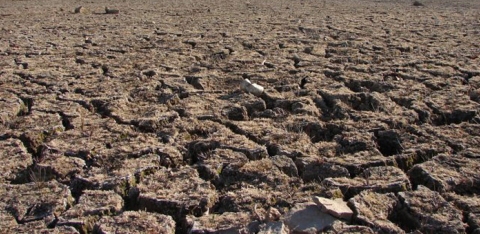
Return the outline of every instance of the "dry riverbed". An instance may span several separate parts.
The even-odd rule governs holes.
[[[480,233],[480,1],[456,1],[425,0],[415,3],[405,0],[326,0],[232,1],[212,0],[122,1],[0,0],[0,231],[11,233],[205,233],[215,232],[250,233],[331,233],[348,232],[371,233]],[[265,88],[261,95],[246,93],[239,86],[245,78]]]

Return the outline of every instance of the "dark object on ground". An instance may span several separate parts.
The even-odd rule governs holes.
[[[413,4],[413,6],[418,6],[416,7],[420,6],[424,6],[424,4],[418,1],[414,1]]]
[[[301,89],[305,89],[305,85],[311,81],[307,78],[309,77],[305,77],[301,79],[300,85],[299,85]]]

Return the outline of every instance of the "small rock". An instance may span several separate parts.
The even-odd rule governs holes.
[[[307,77],[303,77],[305,78],[302,78],[299,86],[301,89],[305,89],[305,85],[310,82],[309,78]]]
[[[292,233],[318,233],[329,227],[337,220],[332,216],[321,211],[316,204],[312,202],[306,203],[300,203],[295,205],[285,217],[283,221],[288,227]]]
[[[186,80],[188,84],[192,85],[193,87],[197,89],[204,90],[206,89],[208,85],[208,84],[204,81],[208,79],[201,76],[186,76],[185,79]]]
[[[414,1],[413,4],[413,6],[418,6],[416,7],[423,6],[424,6],[424,4],[418,1]]]
[[[276,67],[275,64],[268,62],[264,62],[264,65],[269,68],[275,68]]]
[[[335,217],[347,220],[350,220],[353,214],[353,212],[342,199],[334,199],[334,200],[326,198],[314,196],[313,201],[319,206],[322,211],[327,213]]]
[[[119,10],[117,9],[113,9],[106,7],[105,8],[105,14],[119,14]]]
[[[87,12],[87,9],[85,7],[81,6],[78,7],[74,9],[74,13],[78,14],[81,13],[82,13],[82,14]]]
[[[157,73],[153,70],[147,70],[149,71],[144,71],[143,74],[144,75],[148,77],[152,77],[156,75]]]

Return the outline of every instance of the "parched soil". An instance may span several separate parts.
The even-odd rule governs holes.
[[[308,230],[314,232],[406,233],[417,231],[424,233],[480,233],[480,1],[402,0],[323,0],[233,1],[211,0],[124,1],[0,0],[0,230],[10,233],[186,233],[233,232],[244,233],[301,233],[295,215],[312,211],[312,196],[343,199],[353,211],[353,217],[347,221],[329,216],[330,224]],[[246,93],[239,87],[244,78],[265,88],[261,95]]]

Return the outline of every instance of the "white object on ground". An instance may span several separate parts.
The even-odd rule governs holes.
[[[264,89],[263,87],[255,83],[252,84],[249,79],[245,79],[241,82],[240,87],[241,89],[246,92],[251,93],[257,96],[261,95],[263,93]]]

